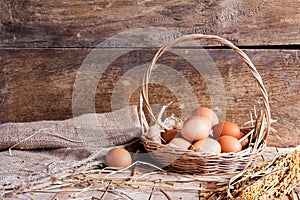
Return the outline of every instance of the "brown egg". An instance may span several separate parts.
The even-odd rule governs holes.
[[[243,148],[246,147],[249,142],[249,140],[250,139],[246,138],[245,139],[241,141],[242,146]]]
[[[211,127],[211,123],[207,118],[199,116],[193,116],[195,117],[191,117],[186,120],[183,125],[181,131],[182,137],[191,142],[200,140],[208,137],[210,132]]]
[[[221,153],[221,146],[217,140],[211,138],[207,138],[198,141],[191,146],[190,149],[196,151],[208,152],[215,153]]]
[[[216,139],[217,138],[221,136],[226,136],[224,135],[232,136],[238,139],[240,136],[240,129],[238,125],[229,121],[225,121],[215,125],[212,127],[213,131],[213,135]]]
[[[219,137],[218,142],[220,143],[221,147],[221,151],[224,152],[238,152],[242,150],[242,146],[240,142],[235,137],[231,136],[228,136],[227,135]]]
[[[242,145],[243,149],[249,142],[249,139],[247,138],[243,139],[245,140],[240,141]],[[240,138],[244,137],[245,134],[241,132],[240,135],[241,136],[237,139],[242,139]]]
[[[191,143],[186,140],[182,138],[176,138],[172,139],[169,143],[172,147],[173,146],[179,147],[185,149],[189,149],[189,148],[191,145]]]
[[[169,130],[168,130],[162,134],[162,137],[165,143],[169,143],[174,137],[175,139],[175,136],[179,133],[177,129],[171,129]]]
[[[241,139],[244,135],[244,133],[240,131],[240,133],[238,137],[237,138],[237,139]]]
[[[130,154],[126,149],[118,147],[117,147],[108,151],[107,155],[106,156],[106,162],[108,166],[113,167],[127,167],[132,164],[132,159]]]
[[[201,116],[206,118],[211,121],[212,125],[212,126],[216,124],[218,124],[219,121],[217,116],[214,111],[208,108],[204,107],[200,107],[196,109],[192,112],[192,116]]]

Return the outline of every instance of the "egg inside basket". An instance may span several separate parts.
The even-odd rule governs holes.
[[[193,34],[180,37],[162,46],[157,52],[144,75],[140,106],[141,107],[140,116],[144,128],[144,132],[141,141],[147,151],[157,160],[170,170],[176,172],[197,174],[206,180],[221,183],[226,183],[232,177],[251,165],[252,161],[260,156],[266,145],[266,141],[270,128],[271,119],[269,103],[267,92],[260,75],[249,58],[243,51],[227,40],[217,36],[211,35]],[[164,112],[167,109],[168,105],[162,107],[158,116],[154,116],[149,100],[151,97],[148,92],[148,86],[152,70],[160,57],[174,46],[179,43],[186,41],[193,41],[197,40],[210,40],[229,47],[239,56],[246,65],[254,77],[260,90],[263,102],[263,110],[253,118],[248,126],[232,133],[235,142],[230,143],[231,138],[225,137],[231,135],[220,133],[228,126],[231,131],[230,127],[237,125],[229,121],[225,122],[217,121],[212,117],[209,120],[209,116],[214,116],[210,109],[201,107],[195,110],[188,119],[180,119],[173,116],[169,116],[165,119],[161,119]],[[226,145],[230,147],[234,146],[237,141],[247,143],[235,146],[236,150],[226,150]],[[150,120],[146,119],[145,115],[150,116]],[[198,110],[202,109],[202,113]],[[235,136],[233,134],[241,134]],[[219,131],[217,126],[220,126]],[[245,122],[241,122],[241,125]]]

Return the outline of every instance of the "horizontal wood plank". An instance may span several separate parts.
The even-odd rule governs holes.
[[[1,123],[13,121],[59,120],[69,118],[75,115],[92,112],[107,112],[121,108],[128,105],[139,105],[139,91],[144,73],[155,52],[153,49],[137,49],[129,52],[112,49],[93,49],[77,49],[0,49],[1,61],[1,90],[0,119]],[[198,105],[214,108],[221,120],[229,119],[241,125],[250,119],[249,115],[255,105],[258,109],[262,106],[261,95],[255,80],[247,68],[235,54],[229,50],[178,49],[164,55],[159,62],[160,66],[152,73],[149,91],[151,103],[155,112],[159,110],[161,106],[173,101],[173,105],[167,111],[168,116],[173,113],[184,118]],[[300,140],[299,111],[300,106],[299,95],[300,82],[299,75],[299,50],[247,50],[247,54],[256,65],[265,83],[270,99],[272,118],[279,122],[272,125],[279,133],[271,133],[269,139],[270,145],[284,147],[298,145]],[[111,60],[104,60],[102,56],[113,55]]]
[[[238,45],[289,45],[300,44],[299,30],[300,4],[299,0],[271,0],[267,1],[247,0],[236,1],[232,0],[223,0],[195,1],[191,0],[183,1],[177,1],[164,0],[160,1],[146,0],[126,0],[116,1],[108,0],[96,1],[92,0],[84,1],[73,0],[59,1],[36,0],[30,1],[18,0],[20,1],[0,0],[0,47],[94,47],[108,38],[124,31],[131,31],[138,28],[137,32],[150,27],[159,27],[168,30],[155,35],[158,31],[152,31],[150,35],[155,39],[143,45],[150,46],[161,46],[161,43],[171,40],[176,37],[176,33],[186,34],[199,33],[218,35],[229,39]],[[113,44],[123,46],[127,44]]]

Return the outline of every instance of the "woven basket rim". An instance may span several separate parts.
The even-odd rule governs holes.
[[[142,137],[141,140],[142,143],[150,143],[154,144],[161,149],[164,149],[164,151],[172,152],[172,153],[180,155],[181,154],[185,154],[185,153],[192,156],[215,156],[227,158],[227,157],[236,156],[243,156],[256,155],[262,153],[262,152],[266,146],[266,141],[263,141],[259,148],[256,149],[256,151],[251,151],[251,149],[247,148],[242,150],[238,152],[226,152],[220,153],[208,152],[196,151],[188,149],[183,149],[179,147],[173,146],[171,146],[167,144],[160,144],[148,139],[144,137]]]

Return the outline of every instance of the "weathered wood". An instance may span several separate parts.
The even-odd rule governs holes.
[[[0,74],[3,78],[1,90],[2,100],[0,113],[1,123],[12,121],[32,121],[50,119],[58,120],[72,117],[79,114],[96,111],[105,112],[118,109],[130,104],[139,105],[139,87],[141,83],[145,68],[152,58],[156,51],[149,49],[141,49],[129,52],[119,57],[107,66],[100,66],[105,62],[98,57],[89,57],[90,50],[84,49],[16,49],[7,50],[3,49],[0,52],[3,69]],[[242,124],[250,119],[249,114],[254,105],[261,106],[260,93],[256,82],[245,66],[231,50],[213,50],[179,49],[177,53],[182,53],[180,57],[168,52],[160,61],[161,66],[153,72],[152,79],[154,83],[150,85],[150,100],[156,110],[173,100],[173,104],[167,111],[168,116],[173,113],[184,118],[196,104],[214,108],[221,119],[227,119]],[[299,95],[299,50],[247,50],[248,54],[257,67],[266,85],[270,99],[272,118],[279,121],[272,126],[279,132],[276,134],[270,134],[269,145],[285,147],[299,145],[300,129],[298,115],[300,106]],[[116,49],[96,49],[93,53],[97,55],[113,54]],[[200,71],[196,70],[189,60],[196,58],[202,67]],[[106,69],[101,77],[101,68]],[[88,68],[89,71],[84,72],[83,68]],[[210,58],[206,57],[209,52]],[[210,66],[209,70],[204,69]],[[216,66],[215,71],[212,65]]]
[[[22,49],[18,50],[0,50],[0,61],[2,69],[0,74],[1,78],[1,82],[0,86],[1,90],[0,94],[0,98],[4,102],[9,101],[11,105],[15,104],[15,106],[10,106],[6,107],[6,103],[0,105],[2,108],[0,114],[1,122],[8,121],[18,121],[18,112],[12,108],[18,105],[18,109],[24,114],[22,118],[26,121],[38,120],[43,118],[50,119],[55,116],[58,119],[62,117],[71,117],[72,113],[70,112],[72,95],[72,86],[75,79],[76,71],[77,70],[88,51],[84,49],[70,50],[55,50],[41,49],[31,50]],[[44,113],[54,112],[56,114],[46,117]],[[15,91],[18,94],[11,94]],[[32,106],[32,109],[25,111]],[[10,101],[10,97],[13,97]]]
[[[264,162],[265,161],[271,161],[274,157],[274,156],[277,152],[277,148],[275,147],[269,147],[265,149],[262,156],[261,156]]]
[[[25,194],[15,195],[11,197],[7,197],[6,200],[25,200],[29,199],[38,200],[51,200],[56,199],[57,195],[58,194],[52,193],[30,193],[32,194],[27,193]]]
[[[191,190],[165,190],[161,191],[162,194],[163,192],[166,200],[171,199],[182,200],[187,199],[194,200],[198,200],[200,197],[200,193],[199,191],[190,189]],[[188,183],[175,183],[174,185],[175,187],[188,188],[200,188],[201,186],[197,183],[190,182]],[[161,198],[152,198],[158,200]]]
[[[273,45],[300,44],[299,30],[300,2],[296,0],[271,0],[267,1],[247,0],[238,1],[232,0],[223,0],[195,1],[191,0],[183,1],[175,1],[165,0],[161,1],[145,0],[128,0],[116,1],[108,0],[96,1],[92,0],[86,1],[67,0],[63,1],[50,1],[0,0],[0,46],[5,47],[93,47],[108,38],[121,32],[137,28],[160,27],[185,34],[197,33],[214,34],[227,38],[239,45]],[[158,46],[174,37],[173,33],[163,33],[151,41],[150,45]]]

